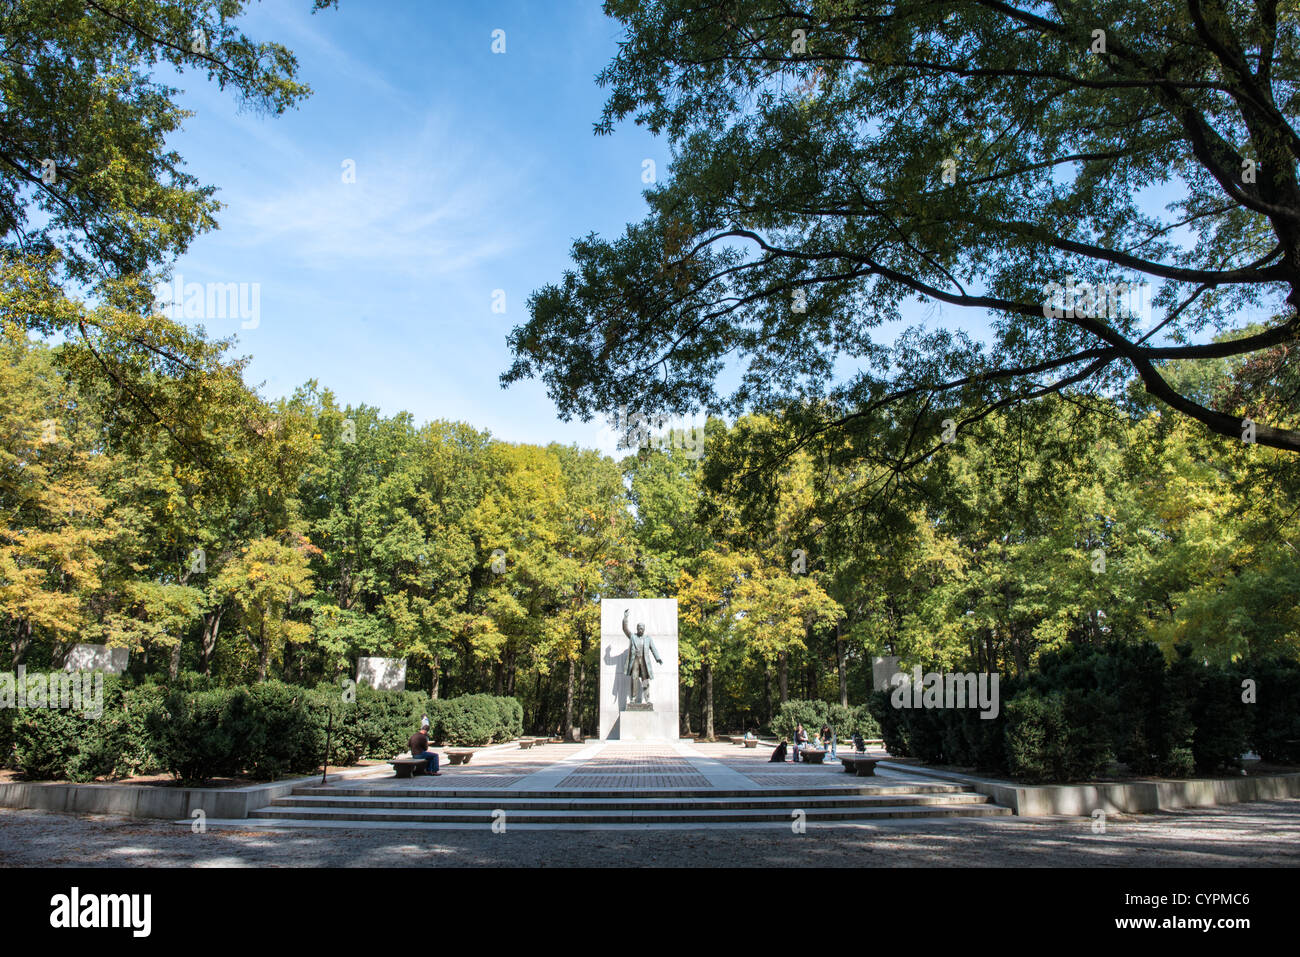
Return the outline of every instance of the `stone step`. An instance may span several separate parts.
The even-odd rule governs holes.
[[[413,796],[377,798],[319,794],[278,798],[272,801],[270,808],[290,807],[352,809],[390,808],[435,810],[450,809],[599,811],[759,809],[800,807],[817,808],[965,804],[988,804],[987,796],[971,792],[953,794],[920,794],[908,793],[830,796],[817,794],[801,795],[796,799],[755,793],[741,798],[702,797],[689,799],[656,797],[633,800],[600,796],[558,800],[541,795],[525,798],[512,796],[440,798]]]
[[[897,794],[947,794],[974,793],[968,785],[941,783],[917,783],[905,780],[894,784],[868,785],[829,785],[805,787],[765,787],[754,790],[699,788],[691,789],[669,788],[642,789],[556,790],[528,790],[517,788],[473,788],[471,784],[460,787],[374,787],[302,785],[294,788],[291,793],[294,797],[315,795],[380,798],[418,797],[435,798],[479,797],[493,799],[530,799],[545,798],[588,799],[596,796],[623,799],[678,798],[746,798],[758,795],[775,797],[880,795]]]
[[[985,817],[1010,815],[1010,809],[990,804],[947,803],[936,805],[892,805],[839,808],[791,807],[766,809],[740,808],[701,810],[532,810],[507,812],[506,824],[696,824],[792,821],[794,810],[802,810],[807,821],[855,821],[885,819],[943,817]],[[454,809],[432,810],[391,808],[349,808],[289,806],[263,808],[251,813],[252,818],[268,821],[303,821],[373,823],[382,821],[409,824],[492,824],[497,819],[489,809]]]

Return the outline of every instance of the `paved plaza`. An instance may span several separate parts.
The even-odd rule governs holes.
[[[827,757],[822,765],[770,762],[771,744],[752,748],[724,743],[634,742],[602,741],[583,744],[549,744],[526,750],[514,745],[477,752],[469,765],[448,766],[444,759],[439,776],[396,780],[386,765],[364,780],[364,786],[421,790],[505,788],[532,791],[624,789],[632,790],[677,789],[756,790],[771,786],[838,787],[850,780],[840,762]],[[876,773],[881,783],[904,784],[939,780],[881,769]],[[884,750],[872,749],[867,753],[885,758]]]
[[[197,834],[168,822],[0,810],[0,866],[149,867],[182,866],[215,867],[280,866],[303,867],[633,866],[1064,867],[1243,867],[1300,866],[1300,799],[1110,819],[1105,834],[1094,834],[1087,819],[943,818],[870,824],[809,825],[804,834],[794,834],[788,825],[715,825],[705,830],[668,827],[569,830],[512,828],[497,834],[486,827],[422,830],[259,827],[253,820]]]
[[[0,809],[0,866],[629,866],[1068,866],[1300,866],[1300,800],[1281,800],[1136,816],[1111,814],[1101,834],[1087,818],[939,817],[820,822],[810,818],[802,828],[786,820],[693,825],[677,823],[526,824],[509,817],[502,828],[480,823],[411,824],[393,820],[319,822],[271,819],[212,822],[198,833],[187,823]],[[837,765],[769,764],[769,748],[748,749],[727,744],[620,744],[616,742],[484,750],[467,766],[448,768],[436,778],[395,779],[386,765],[357,777],[332,777],[327,792],[361,795],[360,802],[391,806],[444,794],[527,795],[519,800],[583,802],[573,795],[637,792],[636,807],[680,793],[746,795],[736,800],[762,803],[771,794],[792,793],[810,802],[853,785],[883,791],[886,803],[894,791],[914,793],[928,782],[925,777],[881,768],[874,779],[851,778]],[[368,803],[366,793],[397,796]]]

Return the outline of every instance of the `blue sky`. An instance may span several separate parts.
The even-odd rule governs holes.
[[[260,283],[260,319],[256,329],[241,329],[239,318],[204,320],[210,336],[239,336],[237,352],[253,356],[247,378],[269,397],[283,396],[311,377],[334,390],[342,402],[374,404],[388,414],[408,409],[417,420],[460,419],[509,441],[560,442],[614,448],[601,423],[561,423],[540,382],[525,382],[501,391],[497,377],[510,363],[506,334],[525,319],[528,294],[563,274],[572,240],[593,230],[611,237],[644,214],[642,161],[653,158],[661,175],[669,163],[668,145],[629,123],[609,138],[592,134],[605,98],[593,78],[615,53],[621,30],[589,0],[558,0],[459,4],[390,0],[344,0],[339,9],[312,15],[307,0],[275,1],[253,6],[245,24],[250,37],[280,41],[294,51],[313,95],[295,110],[274,118],[239,110],[236,100],[192,72],[176,78],[181,103],[196,114],[171,142],[200,181],[219,186],[220,228],[199,238],[174,267],[185,283]],[[505,30],[506,53],[492,53],[492,31]],[[506,313],[493,313],[493,292],[504,290]],[[355,183],[343,183],[346,160],[355,162]]]
[[[273,0],[252,6],[243,26],[255,39],[280,41],[294,51],[314,94],[297,109],[275,118],[240,110],[234,98],[193,72],[175,78],[182,105],[196,113],[171,141],[201,182],[219,186],[220,228],[197,239],[174,269],[184,282],[260,284],[260,321],[255,329],[242,329],[239,318],[204,320],[210,336],[238,336],[237,352],[253,356],[247,379],[269,398],[283,396],[313,377],[344,403],[377,405],[386,415],[409,410],[418,423],[438,418],[465,421],[510,442],[575,442],[614,453],[616,439],[602,421],[563,423],[537,380],[501,389],[497,377],[510,363],[506,334],[524,319],[531,291],[563,275],[572,239],[593,232],[612,238],[645,214],[643,162],[652,159],[661,177],[669,173],[669,145],[628,122],[607,138],[592,133],[606,97],[594,77],[613,57],[623,30],[592,0],[506,0],[469,4],[403,0],[343,0],[339,8],[312,15],[309,0]],[[905,320],[933,325],[940,317],[982,339],[989,333],[985,318],[970,311],[904,304]],[[505,54],[492,52],[494,30],[505,31]],[[505,314],[492,311],[495,290],[505,292]],[[882,342],[900,330],[893,325],[872,334]],[[347,162],[354,164],[355,182],[343,182]]]

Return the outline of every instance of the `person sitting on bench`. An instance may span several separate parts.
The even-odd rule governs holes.
[[[786,759],[787,747],[788,749],[787,741],[783,739],[780,743],[774,750],[769,763],[784,763]]]
[[[855,732],[852,737],[853,744],[856,752],[861,753],[865,753],[865,744],[864,740],[859,732]]]
[[[424,758],[427,762],[427,775],[438,775],[439,755],[429,750],[429,739],[426,733],[422,730],[413,734],[408,741],[412,757],[417,759]]]

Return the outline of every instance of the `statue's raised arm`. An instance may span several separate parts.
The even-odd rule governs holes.
[[[632,634],[629,628],[628,624],[630,612],[630,609],[626,609],[622,621],[622,628],[626,636],[630,639],[632,638]]]

